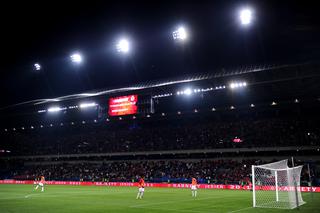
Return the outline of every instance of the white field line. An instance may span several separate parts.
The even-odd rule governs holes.
[[[252,207],[247,207],[245,208],[239,209],[237,210],[227,212],[229,213],[233,213],[238,212],[249,209],[254,208]]]
[[[97,193],[96,191],[92,192],[87,191],[83,192],[84,191],[76,192],[71,192],[53,193],[49,193],[45,191],[43,192],[41,192],[24,195],[19,194],[19,196],[9,197],[0,197],[0,200],[20,199],[28,198],[33,197],[41,196],[42,197],[60,197],[69,196],[73,194],[76,195],[96,195],[106,195],[106,196],[110,195],[114,196],[116,194],[124,194],[129,192],[115,192],[115,194],[109,194]]]
[[[203,213],[212,213],[212,211],[208,212],[210,211],[202,211],[194,210],[178,209],[174,209],[162,208],[146,207],[138,207],[136,208],[142,209],[157,210],[169,211],[184,212],[188,212]]]
[[[134,208],[138,208],[148,206],[154,206],[164,204],[182,202],[192,201],[203,200],[214,199],[218,199],[222,198],[223,199],[229,196],[222,196],[224,197],[218,196],[211,196],[213,197],[199,198],[201,199],[196,198],[190,199],[178,200],[172,201],[168,201],[153,203],[142,204],[129,206],[129,207]]]

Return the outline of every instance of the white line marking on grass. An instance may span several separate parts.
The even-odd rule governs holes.
[[[210,211],[211,212],[207,211],[192,210],[182,209],[174,209],[162,208],[146,207],[136,207],[138,208],[145,209],[156,210],[171,211],[184,212],[188,212],[203,213],[213,213]]]
[[[226,197],[217,196],[219,197],[213,196],[215,197],[209,197],[203,198],[197,199],[199,198],[188,199],[180,200],[168,201],[153,203],[142,204],[129,206],[129,207],[133,208],[137,208],[147,206],[151,206],[172,203],[182,202],[193,201],[203,200],[214,199],[224,198],[223,199]]]
[[[27,198],[28,198],[36,194],[29,194],[24,197]]]
[[[252,207],[247,207],[245,208],[239,209],[237,210],[227,212],[229,213],[233,213],[238,212],[249,209],[254,208]]]

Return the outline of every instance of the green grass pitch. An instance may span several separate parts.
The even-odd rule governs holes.
[[[320,212],[320,193],[314,193],[312,198],[310,193],[304,193],[303,197],[307,204],[301,206],[299,210],[288,210],[270,209],[252,208],[252,192],[248,191],[216,190],[203,189],[198,190],[198,198],[191,198],[191,191],[187,189],[159,188],[146,188],[145,195],[142,200],[136,200],[137,188],[133,187],[117,187],[95,186],[62,186],[52,185],[46,186],[45,192],[35,191],[32,185],[0,185],[0,213],[53,213],[82,213],[86,212],[95,213],[110,213],[114,212],[121,213],[139,213],[143,212],[164,213],[175,213],[179,212],[192,213],[214,213],[227,212],[231,213],[236,212],[253,212],[257,213],[268,212],[297,212],[301,213],[312,212]]]

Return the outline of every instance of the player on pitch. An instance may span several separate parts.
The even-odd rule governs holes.
[[[138,187],[138,193],[136,199],[142,199],[144,194],[144,190],[145,184],[144,178],[142,175],[140,179],[139,178]]]
[[[36,187],[35,188],[36,191],[39,187],[40,185],[42,189],[41,190],[43,193],[44,189],[45,178],[46,177],[42,176],[41,175],[40,180]]]
[[[192,197],[197,197],[197,187],[198,187],[196,178],[193,177],[192,180],[191,190],[192,192]]]

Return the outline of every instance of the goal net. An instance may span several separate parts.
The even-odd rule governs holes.
[[[276,162],[257,166],[252,165],[252,179],[253,201],[253,207],[272,208],[292,209],[297,207],[305,203],[302,198],[300,190],[300,178],[302,167],[303,166],[299,166],[291,168],[287,166],[289,160],[284,160]]]

